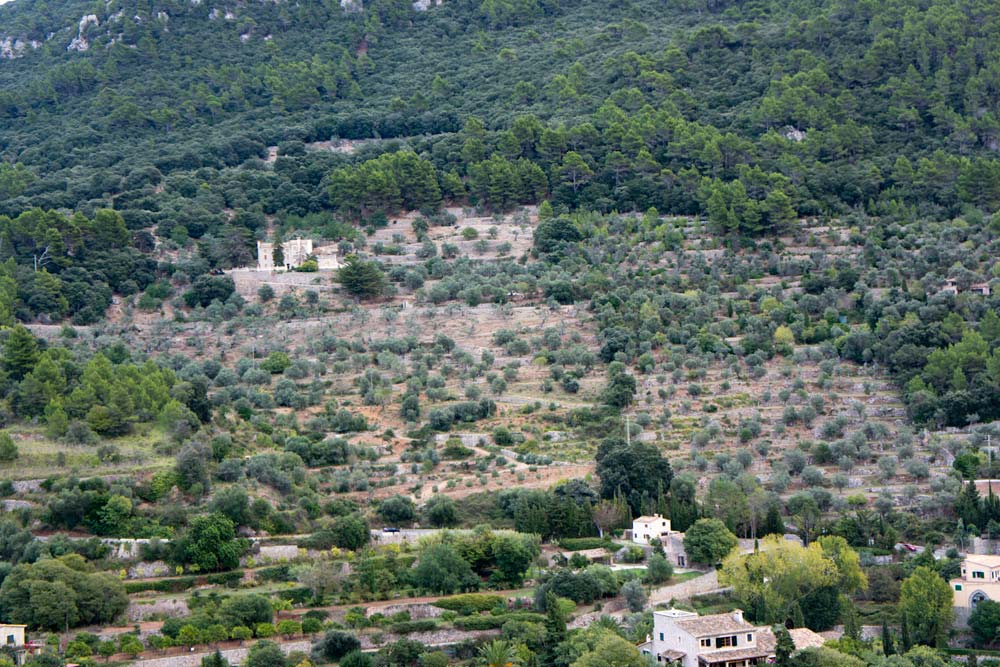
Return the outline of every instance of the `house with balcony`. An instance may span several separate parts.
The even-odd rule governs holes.
[[[654,632],[639,648],[641,653],[654,657],[658,663],[671,667],[744,667],[773,663],[777,641],[771,627],[756,626],[746,621],[740,609],[727,613],[702,616],[683,610],[654,611]],[[796,651],[824,645],[825,638],[807,628],[788,630]]]
[[[650,641],[640,646],[640,651],[653,657],[660,663],[682,667],[747,667],[751,665],[765,664],[773,657],[776,643],[773,633],[768,627],[755,626],[744,619],[742,611],[738,609],[728,613],[700,616],[695,613],[676,609],[654,612],[654,631]]]

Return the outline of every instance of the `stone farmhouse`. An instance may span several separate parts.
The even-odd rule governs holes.
[[[281,266],[274,266],[275,243],[257,241],[257,255],[258,259],[257,270],[261,271],[290,270],[300,266],[309,259],[314,258],[317,262],[319,270],[334,270],[340,267],[335,246],[320,246],[314,248],[312,239],[294,239],[281,242],[283,261]]]
[[[653,539],[658,540],[663,548],[666,558],[679,567],[687,567],[687,558],[683,543],[684,533],[672,530],[670,520],[655,514],[651,516],[641,516],[633,520],[631,535],[631,540],[637,544],[649,545]]]

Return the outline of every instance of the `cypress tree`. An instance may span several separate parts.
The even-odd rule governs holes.
[[[852,639],[857,640],[861,640],[861,628],[859,616],[856,608],[851,600],[843,595],[841,602],[841,606],[843,613],[844,635]]]
[[[805,627],[805,622],[803,613],[801,607],[798,603],[793,603],[789,617],[794,628],[798,628]]]
[[[895,648],[892,634],[887,623],[883,618],[881,634],[881,638],[884,655],[889,656],[895,654]]]
[[[544,624],[545,630],[545,648],[540,660],[542,667],[552,667],[557,664],[558,657],[557,646],[566,639],[567,633],[566,621],[559,608],[556,595],[548,590],[545,595],[546,617]]]
[[[791,667],[791,656],[795,649],[794,643],[787,629],[783,625],[775,626],[774,633],[776,638],[775,659],[775,665],[778,667]]]

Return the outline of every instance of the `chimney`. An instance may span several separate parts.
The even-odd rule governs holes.
[[[732,613],[732,619],[738,623],[744,623],[743,612],[739,609],[735,609]]]

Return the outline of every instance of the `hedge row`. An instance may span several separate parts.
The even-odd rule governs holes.
[[[494,607],[505,605],[505,599],[498,595],[475,593],[468,593],[445,598],[439,600],[433,603],[437,607],[448,610],[461,612],[468,611],[475,613],[492,610]]]
[[[397,635],[408,634],[418,632],[426,632],[435,630],[439,627],[437,621],[433,619],[421,619],[396,623],[389,626],[389,631]]]
[[[509,614],[497,615],[484,615],[464,617],[459,618],[454,621],[454,625],[457,629],[468,631],[497,629],[500,628],[509,621],[531,622],[542,623],[545,621],[545,616],[541,614],[530,612],[514,612]]]
[[[197,578],[192,576],[167,579],[161,579],[149,581],[139,581],[125,582],[125,590],[127,594],[137,593],[147,591],[151,591],[169,593],[179,593],[187,590],[196,585]]]
[[[582,538],[563,538],[558,541],[558,545],[563,549],[569,551],[578,551],[601,548],[614,548],[614,543],[610,540],[597,537],[586,537]]]

